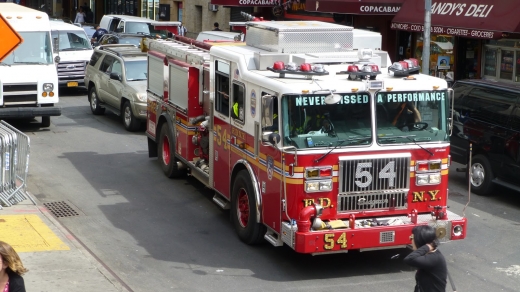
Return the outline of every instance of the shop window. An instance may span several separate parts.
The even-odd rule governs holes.
[[[514,56],[515,52],[510,50],[503,50],[501,51],[500,74],[500,78],[503,79],[512,80],[514,63]]]
[[[485,57],[484,64],[484,75],[491,76],[496,76],[497,53],[497,48],[486,48],[485,50],[484,59]]]
[[[454,63],[454,44],[455,40],[454,36],[446,35],[431,35],[430,48],[430,75],[440,75],[437,73],[442,72],[442,75],[446,75],[447,72],[452,71]],[[416,45],[415,56],[419,61],[421,66],[423,66],[422,62],[425,62],[422,60],[423,44],[423,38],[421,34],[417,39]]]

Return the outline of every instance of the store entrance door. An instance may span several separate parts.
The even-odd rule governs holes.
[[[455,76],[456,80],[465,79],[479,79],[481,78],[479,62],[481,54],[481,41],[476,39],[471,39],[459,38],[458,42],[459,42],[457,50],[457,62]]]

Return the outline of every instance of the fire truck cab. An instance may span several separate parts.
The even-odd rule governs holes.
[[[208,50],[186,42],[166,40],[150,40],[147,45],[149,62],[147,130],[149,157],[158,157],[166,176],[175,177],[187,172],[215,191],[214,201],[222,208],[230,209],[232,221],[240,239],[250,245],[265,240],[276,246],[287,245],[299,253],[322,254],[352,250],[370,250],[407,247],[413,226],[427,224],[434,226],[441,241],[461,239],[466,237],[467,219],[447,210],[450,123],[449,108],[452,92],[443,79],[420,74],[417,60],[410,59],[390,64],[387,52],[355,46],[364,43],[351,27],[314,21],[247,22],[246,43],[234,42],[211,45]]]

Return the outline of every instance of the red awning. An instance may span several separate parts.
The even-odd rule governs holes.
[[[438,1],[432,0],[431,33],[438,34],[444,34],[475,38],[490,39],[501,38],[503,32],[520,32],[520,6],[518,1],[504,0],[480,0]],[[424,30],[425,7],[423,1],[411,0],[406,0],[401,9],[393,19],[391,26],[392,29],[420,32]]]
[[[406,0],[306,0],[306,6],[305,10],[311,12],[324,12],[328,13],[351,14],[381,15],[387,14],[392,15],[396,14],[400,10],[401,4]]]
[[[210,0],[211,4],[216,5],[225,6],[246,7],[270,7],[277,6],[280,1],[281,0]]]

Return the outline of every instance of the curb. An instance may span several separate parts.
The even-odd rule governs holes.
[[[51,214],[47,208],[42,205],[40,201],[33,197],[37,203],[35,206],[40,213],[52,223],[73,246],[77,249],[86,257],[89,262],[93,264],[98,271],[114,286],[117,290],[125,292],[133,292],[133,290],[121,279],[100,259],[80,240],[73,235],[67,227],[63,225]]]

